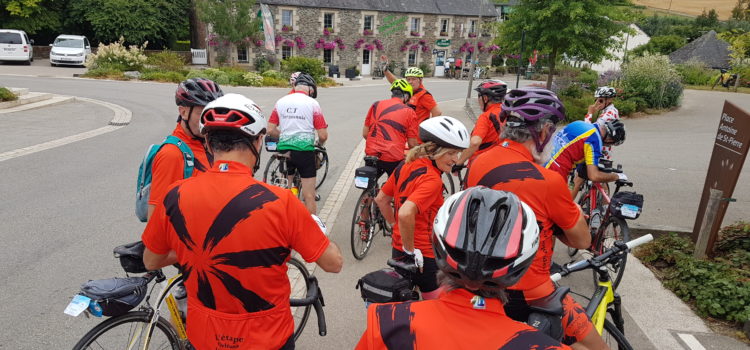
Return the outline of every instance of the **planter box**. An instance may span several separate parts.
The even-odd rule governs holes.
[[[353,78],[357,77],[358,73],[357,73],[356,69],[346,69],[345,72],[345,77],[348,78]]]

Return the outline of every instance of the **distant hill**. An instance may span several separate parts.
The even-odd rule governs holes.
[[[721,20],[728,20],[731,16],[731,11],[738,1],[734,0],[651,0],[633,0],[633,3],[659,9],[667,10],[668,8],[672,11],[690,15],[698,16],[702,13],[704,9],[709,10],[712,8],[716,10]],[[671,9],[669,7],[671,1]]]

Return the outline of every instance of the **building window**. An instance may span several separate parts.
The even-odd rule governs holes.
[[[324,16],[323,25],[324,23],[324,28],[334,28],[333,24],[334,22],[334,14],[332,13],[325,13]]]
[[[410,50],[408,56],[408,66],[416,66],[417,61],[417,57],[418,51],[416,50]]]
[[[363,57],[362,64],[370,64],[371,52],[367,50],[363,50]]]
[[[364,17],[364,25],[363,29],[372,31],[373,27],[374,20],[374,16],[372,15],[367,15],[365,16]]]
[[[419,33],[420,31],[420,18],[411,18],[411,32],[415,33]]]
[[[283,47],[282,45],[281,52],[282,60],[288,59],[288,58],[292,57],[293,50],[292,47],[284,45]]]
[[[247,63],[249,62],[248,57],[248,49],[245,47],[238,47],[237,50],[237,58],[238,62],[243,63]]]
[[[477,20],[471,20],[470,22],[469,29],[469,33],[475,33],[477,29]]]
[[[440,23],[440,35],[442,36],[446,36],[448,35],[449,21],[448,19],[442,19]]]
[[[282,26],[294,27],[293,26],[293,10],[283,10],[281,11],[282,15],[281,22]]]
[[[323,52],[323,60],[324,64],[332,64],[333,62],[333,49],[324,49]]]

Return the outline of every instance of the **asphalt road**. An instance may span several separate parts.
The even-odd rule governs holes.
[[[172,98],[174,84],[51,78],[58,75],[70,76],[80,68],[46,67],[43,61],[36,61],[32,67],[0,65],[0,85],[27,88],[34,91],[86,97],[118,104],[133,112],[131,125],[110,133],[42,152],[0,162],[0,193],[3,199],[0,209],[0,237],[9,243],[5,254],[0,255],[0,299],[4,316],[0,320],[0,349],[46,349],[69,348],[100,319],[71,318],[61,312],[85,280],[124,275],[110,251],[114,246],[139,239],[143,226],[133,216],[133,190],[137,166],[147,145],[160,141],[175,126],[176,112]],[[692,225],[690,202],[699,198],[723,99],[734,99],[748,111],[750,99],[743,95],[686,91],[684,108],[666,115],[625,121],[630,131],[628,141],[616,155],[637,185],[638,191],[646,194],[646,211],[638,223],[687,227]],[[381,236],[376,238],[369,256],[363,261],[354,260],[349,249],[349,234],[352,212],[358,191],[350,187],[333,226],[332,238],[339,244],[345,257],[344,271],[339,276],[317,272],[326,297],[329,335],[318,337],[313,315],[299,344],[300,349],[352,348],[364,328],[364,306],[355,287],[358,277],[383,266],[389,252],[389,241]],[[385,81],[368,79],[349,86],[321,90],[319,101],[328,120],[331,137],[328,146],[331,163],[329,177],[322,189],[321,208],[360,140],[361,125],[368,107],[374,100],[388,97]],[[0,115],[10,136],[0,139],[0,153],[107,124],[112,112],[90,103],[76,102],[23,113]],[[447,114],[461,118],[470,126],[461,108],[466,94],[466,82],[431,80],[427,85]],[[256,101],[264,111],[270,111],[275,100],[284,95],[288,89],[225,87],[225,91],[242,93]],[[727,213],[728,218],[740,217],[748,211],[747,167],[734,196],[740,200]],[[627,314],[627,336],[638,349],[657,349]],[[588,274],[583,274],[571,285],[581,290],[592,283]],[[13,76],[26,73],[30,67],[37,77]],[[663,327],[680,329],[678,324]],[[650,309],[651,318],[659,317]]]

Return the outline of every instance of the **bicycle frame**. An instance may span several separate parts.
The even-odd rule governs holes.
[[[586,313],[590,318],[594,326],[599,334],[602,334],[604,326],[604,321],[607,315],[609,305],[615,302],[616,298],[611,281],[607,277],[607,281],[599,281],[596,289],[589,303],[586,308]],[[618,296],[616,300],[620,300]]]
[[[181,318],[175,297],[170,292],[174,286],[180,283],[183,279],[183,275],[180,273],[167,280],[162,274],[157,280],[157,285],[162,287],[158,294],[158,298],[156,304],[152,307],[149,302],[150,294],[146,300],[146,309],[150,309],[153,313],[149,324],[146,330],[146,338],[144,342],[143,350],[147,350],[150,344],[150,340],[153,330],[160,316],[160,309],[165,300],[172,319],[171,321],[177,333],[178,338],[183,342],[187,341],[186,327]],[[140,330],[135,331],[127,349],[131,350],[133,345],[140,338],[141,334]],[[157,287],[153,286],[152,292]]]

